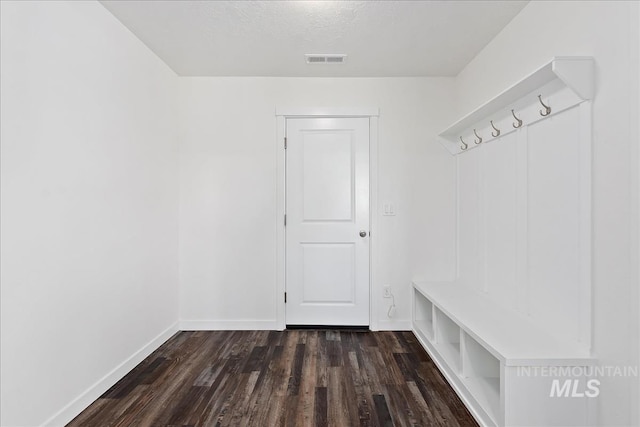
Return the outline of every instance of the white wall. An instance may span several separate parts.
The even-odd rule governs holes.
[[[593,340],[595,354],[603,365],[638,365],[638,303],[635,259],[632,255],[638,216],[632,214],[635,197],[631,194],[637,175],[637,164],[631,159],[638,142],[637,112],[638,48],[638,2],[601,2],[532,2],[461,72],[456,81],[459,113],[465,113],[506,88],[556,55],[579,55],[594,56],[596,63],[597,92],[593,105]],[[637,412],[638,378],[603,378],[598,404],[600,425],[639,425]]]
[[[8,426],[36,426],[48,421],[57,426],[65,423],[170,333],[178,317],[177,262],[177,202],[176,75],[97,2],[1,2],[1,9],[1,263],[1,424]]]
[[[441,147],[428,144],[443,125],[452,119],[453,78],[202,78],[180,78],[181,145],[180,150],[180,251],[181,317],[185,328],[276,327],[276,287],[276,223],[282,219],[276,218],[276,143],[276,107],[379,107],[379,205],[389,201],[396,205],[397,216],[379,216],[379,230],[373,231],[380,248],[372,298],[378,298],[379,310],[372,315],[382,329],[409,326],[409,283],[412,278],[444,279],[453,276],[454,218],[449,210],[454,198],[452,157]],[[390,300],[382,299],[382,284],[391,284],[396,298],[397,314],[392,320],[386,316]]]
[[[638,95],[635,106],[635,113],[637,129],[636,134],[637,143],[635,145],[636,153],[635,160],[635,164],[632,164],[632,170],[636,170],[636,178],[635,189],[632,189],[632,195],[635,194],[635,215],[636,219],[635,226],[637,239],[635,245],[636,274],[634,279],[638,286],[636,293],[637,298],[640,298],[640,81],[636,81],[636,90]],[[635,412],[632,416],[636,423],[640,425],[640,377],[638,377],[638,385],[634,395],[631,396],[633,403],[635,400]],[[636,68],[640,69],[640,25],[635,28],[635,36],[639,41],[637,44],[637,54],[635,64]],[[637,355],[637,361],[639,367],[640,365],[640,349]],[[637,9],[638,22],[640,22],[640,6]],[[638,329],[638,339],[640,343],[640,326]],[[634,115],[633,110],[632,113],[632,122]],[[637,305],[640,307],[640,300]]]

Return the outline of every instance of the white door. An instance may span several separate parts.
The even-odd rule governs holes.
[[[369,320],[369,118],[293,118],[286,121],[287,150],[286,158],[286,325],[334,325],[369,326]]]

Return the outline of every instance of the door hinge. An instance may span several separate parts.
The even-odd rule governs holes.
[[[286,228],[287,220],[287,216],[285,213],[284,218],[284,225]]]
[[[284,296],[284,302],[287,303],[287,294],[285,291]]]
[[[285,136],[284,141],[284,148],[286,151],[287,147],[287,139]]]

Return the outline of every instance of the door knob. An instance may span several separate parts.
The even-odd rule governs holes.
[[[360,237],[364,237],[363,238],[367,236],[367,232],[363,230],[362,229],[359,233]]]

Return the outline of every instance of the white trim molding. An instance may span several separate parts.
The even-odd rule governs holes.
[[[276,225],[276,306],[277,330],[284,330],[286,326],[285,311],[286,309],[284,300],[285,290],[286,245],[284,219],[286,206],[286,190],[285,157],[284,140],[286,133],[286,118],[283,116],[277,116],[276,158],[276,196],[277,202]]]
[[[302,108],[288,107],[280,108],[280,107],[275,110],[275,116],[292,117],[373,117],[379,117],[379,108],[373,108],[369,107],[361,108],[309,108],[310,107]]]
[[[379,136],[378,127],[378,116],[370,116],[370,127],[369,131],[370,137],[370,245],[370,330],[375,331],[385,329],[380,326],[378,318],[379,300],[377,296],[382,294],[378,278],[380,273],[378,273],[380,262],[379,263],[378,234],[379,227],[378,204],[378,140]]]

